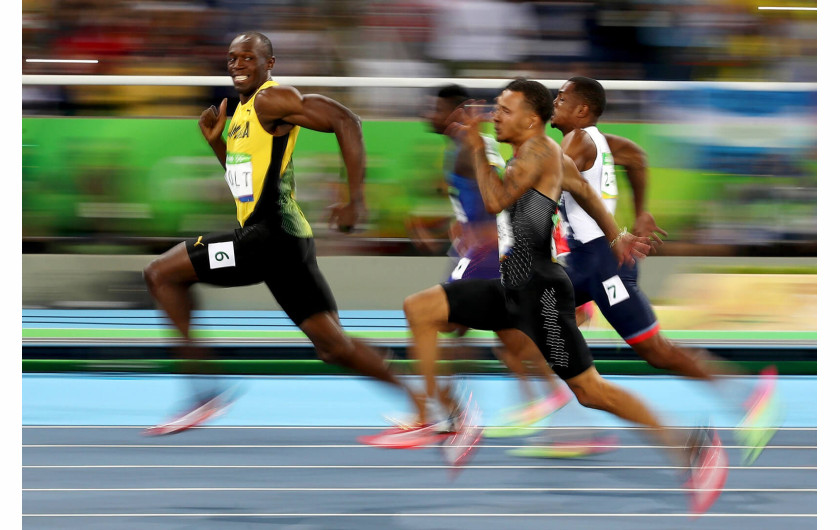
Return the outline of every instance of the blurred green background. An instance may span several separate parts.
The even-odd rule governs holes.
[[[235,226],[233,201],[222,177],[222,169],[210,152],[193,119],[86,118],[30,118],[23,118],[23,234],[25,238],[81,236],[187,237]],[[749,189],[768,185],[777,190],[817,178],[815,162],[804,158],[791,176],[745,175],[676,166],[686,160],[677,153],[686,148],[669,137],[671,125],[659,123],[604,123],[601,130],[629,137],[646,148],[650,170],[647,205],[673,241],[695,242],[710,219],[792,228],[798,219],[816,219],[816,202],[807,197],[756,196],[730,212],[725,209]],[[366,195],[370,213],[365,236],[384,238],[405,238],[407,217],[450,217],[448,198],[440,185],[444,138],[430,133],[424,121],[397,121],[364,121],[363,128],[368,156]],[[299,202],[318,233],[325,234],[324,211],[343,194],[342,163],[334,136],[303,130],[294,154]],[[621,201],[617,213],[619,224],[633,225],[632,196],[626,179],[619,177]],[[561,133],[550,129],[550,134],[560,141]]]

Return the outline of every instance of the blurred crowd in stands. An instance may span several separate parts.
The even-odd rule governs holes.
[[[816,13],[761,11],[757,0],[605,0],[579,1],[427,0],[384,1],[380,0],[23,0],[23,74],[225,75],[225,54],[232,36],[244,30],[262,31],[272,39],[278,60],[274,76],[508,77],[519,74],[535,78],[564,79],[574,74],[616,80],[816,81]],[[53,114],[192,115],[221,92],[207,87],[61,87],[24,86],[24,112]],[[365,116],[413,116],[414,108],[360,91],[327,88],[319,91],[332,96],[343,95]],[[27,63],[25,59],[97,59],[95,64]],[[816,5],[796,0],[785,4]]]

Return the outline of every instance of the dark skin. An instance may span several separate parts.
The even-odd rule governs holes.
[[[258,94],[254,104],[260,123],[267,132],[275,136],[285,136],[295,125],[315,131],[335,134],[347,171],[350,200],[346,203],[331,207],[330,222],[343,231],[350,231],[365,212],[363,185],[366,162],[360,119],[348,109],[332,99],[316,94],[303,96],[295,88],[279,85],[263,90]],[[267,52],[258,40],[252,38],[238,37],[231,44],[228,55],[228,71],[231,76],[242,103],[247,102],[264,82],[270,79],[270,72],[275,63],[275,57],[267,57]],[[220,103],[219,108],[212,106],[204,111],[199,118],[199,127],[223,167],[225,163],[226,143],[222,136],[226,120],[227,99]]]
[[[554,111],[551,123],[552,127],[561,130],[564,136],[561,145],[578,170],[583,171],[590,169],[596,161],[597,149],[594,141],[584,128],[597,125],[599,117],[584,97],[576,92],[574,82],[566,82],[560,89],[554,103]],[[616,165],[625,167],[633,191],[636,216],[633,233],[638,236],[651,239],[654,245],[663,243],[659,235],[667,236],[667,232],[656,225],[654,218],[645,208],[645,192],[648,172],[645,152],[631,140],[615,135],[605,134]],[[673,371],[687,377],[711,381],[715,376],[710,364],[711,356],[707,351],[682,349],[658,333],[653,336],[631,346],[637,354],[655,367]]]
[[[257,93],[254,107],[259,121],[265,130],[276,137],[286,134],[296,125],[316,131],[335,134],[347,171],[350,196],[349,202],[331,207],[330,222],[349,232],[364,212],[363,182],[365,171],[365,151],[359,118],[339,103],[320,95],[302,95],[292,87],[274,86]],[[357,339],[348,336],[344,331],[335,312],[322,312],[309,317],[301,323],[300,328],[312,342],[320,358],[326,362],[336,363],[360,373],[405,389],[414,396],[388,369],[379,353]],[[188,350],[196,350],[190,339],[190,317],[193,303],[189,287],[199,281],[188,255],[185,243],[181,243],[155,260],[143,271],[151,293],[182,335]],[[228,71],[242,102],[247,102],[270,77],[276,58],[268,55],[266,47],[256,38],[240,35],[231,42],[228,57]],[[226,142],[222,135],[226,121],[227,100],[223,100],[218,107],[212,106],[204,111],[199,118],[200,129],[223,168],[226,160]]]
[[[554,112],[550,126],[562,131],[564,136],[561,145],[566,153],[574,162],[579,171],[586,171],[593,166],[597,152],[597,148],[593,140],[583,129],[587,127],[597,125],[598,119],[592,108],[583,97],[575,92],[575,82],[567,82],[560,89],[554,103]],[[653,215],[646,208],[647,165],[645,152],[636,144],[630,140],[616,135],[605,134],[616,165],[625,167],[633,192],[636,217],[632,233],[640,237],[650,238],[657,244],[663,243],[660,234],[667,237],[667,232],[656,225]]]

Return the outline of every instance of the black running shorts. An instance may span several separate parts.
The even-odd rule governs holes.
[[[564,380],[580,375],[593,364],[592,355],[575,321],[575,308],[571,283],[564,273],[562,277],[550,279],[535,275],[521,288],[505,288],[499,279],[467,279],[442,284],[447,296],[450,310],[449,321],[474,329],[495,331],[512,328],[518,329],[530,337],[538,347],[554,371]]]
[[[200,282],[226,287],[250,285],[265,282],[278,303],[294,323],[299,326],[306,318],[321,312],[335,312],[337,308],[332,292],[317,265],[313,238],[293,237],[281,229],[262,223],[236,229],[232,232],[209,235],[186,241],[189,256]]]

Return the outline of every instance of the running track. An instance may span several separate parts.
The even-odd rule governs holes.
[[[617,434],[621,444],[614,451],[579,460],[521,458],[507,454],[507,450],[530,443],[527,438],[485,440],[469,467],[454,477],[436,448],[389,450],[359,445],[355,438],[384,427],[383,415],[409,411],[404,397],[367,379],[344,376],[226,378],[240,390],[240,399],[210,427],[161,438],[143,437],[142,430],[177,409],[187,391],[182,379],[160,375],[23,375],[23,527],[35,529],[221,528],[362,529],[535,529],[539,528],[636,529],[809,529],[817,527],[816,377],[783,376],[778,387],[787,412],[783,428],[753,467],[741,467],[731,429],[738,416],[700,384],[662,376],[610,376],[612,380],[643,395],[673,426],[688,426],[708,420],[721,431],[732,465],[725,491],[709,513],[698,519],[690,518],[677,469],[638,432],[604,414],[571,404],[550,419],[543,434],[596,429]],[[487,424],[517,398],[516,382],[505,376],[473,376],[460,384],[479,401]]]

